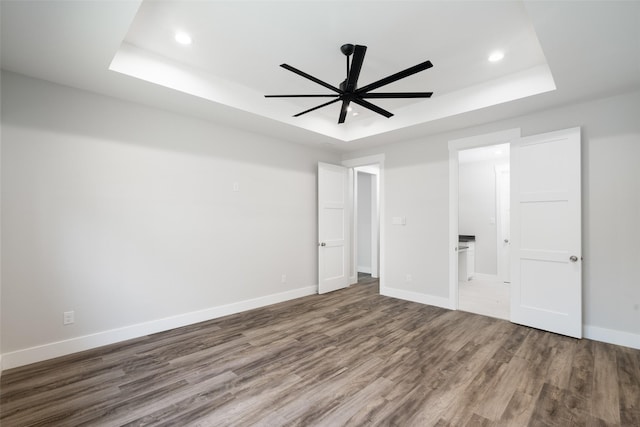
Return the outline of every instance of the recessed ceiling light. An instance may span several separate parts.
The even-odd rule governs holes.
[[[500,51],[496,51],[492,53],[491,53],[488,59],[491,62],[497,62],[503,59],[504,57],[504,53]]]
[[[352,110],[352,107],[348,107],[347,110],[349,112],[353,111]]]
[[[357,116],[360,114],[357,112],[358,111],[352,113],[353,116]]]
[[[177,32],[175,35],[175,41],[179,43],[185,45],[189,45],[192,43],[192,39],[190,35],[184,32]]]

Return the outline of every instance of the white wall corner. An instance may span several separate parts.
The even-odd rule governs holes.
[[[636,349],[640,349],[640,334],[636,334],[628,332],[604,328],[588,325],[583,325],[583,332],[584,338]]]
[[[387,287],[380,287],[380,294],[382,295],[423,304],[435,306],[447,309],[452,309],[449,297],[441,297],[410,291]]]
[[[265,296],[179,315],[92,334],[15,351],[0,355],[3,369],[9,369],[107,345],[172,329],[214,319],[306,296],[317,294],[318,286],[310,286]]]

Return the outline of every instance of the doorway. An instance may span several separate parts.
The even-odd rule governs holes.
[[[349,168],[349,182],[351,204],[350,223],[350,285],[358,282],[379,284],[380,290],[384,290],[384,190],[384,155],[380,154],[342,161],[343,166]]]
[[[458,227],[459,231],[458,260],[458,309],[497,318],[509,319],[510,298],[509,285],[505,280],[504,262],[508,266],[509,183],[508,179],[509,161],[509,143],[460,150],[458,154]]]
[[[370,218],[368,229],[369,243],[369,268],[371,279],[379,285],[379,293],[385,291],[384,278],[384,155],[380,154],[354,159],[344,160],[341,165],[332,165],[319,162],[318,167],[318,293],[324,293],[343,288],[358,283],[358,221],[357,217],[358,171],[375,176],[367,179],[369,184],[368,191],[371,196],[369,212]]]
[[[458,221],[459,203],[459,152],[468,149],[510,142],[510,228],[513,233],[508,240],[510,247],[510,321],[544,330],[578,338],[582,337],[581,226],[581,129],[577,127],[521,138],[519,129],[449,141],[450,220],[449,224],[450,258],[450,308],[459,309],[458,263],[459,237]]]
[[[509,229],[508,220],[504,196],[508,195],[508,188],[498,175],[509,162],[508,142],[521,137],[519,128],[504,131],[449,141],[449,157],[450,207],[449,240],[451,245],[450,268],[450,307],[495,317],[509,319],[510,298],[508,285],[504,285],[504,264],[499,262],[504,252],[501,245],[507,237],[503,237],[502,230]]]
[[[354,204],[355,236],[354,240],[356,264],[358,282],[368,282],[372,279],[378,278],[378,265],[379,261],[378,234],[379,225],[378,187],[379,165],[370,165],[354,168]]]

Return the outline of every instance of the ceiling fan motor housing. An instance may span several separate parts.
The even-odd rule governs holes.
[[[343,54],[347,56],[349,56],[352,54],[353,54],[354,49],[354,45],[352,44],[343,44],[340,49]]]

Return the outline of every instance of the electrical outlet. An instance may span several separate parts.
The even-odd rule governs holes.
[[[63,312],[63,325],[69,325],[74,323],[75,321],[75,312],[73,311]]]
[[[234,182],[232,186],[232,190],[235,192],[237,192],[241,189],[239,189],[239,184],[238,182]]]
[[[286,283],[287,279],[287,278],[286,274],[282,274],[281,279],[281,283],[284,284]]]
[[[406,274],[406,278],[405,279],[407,283],[410,282],[412,282],[412,275],[410,274]]]

